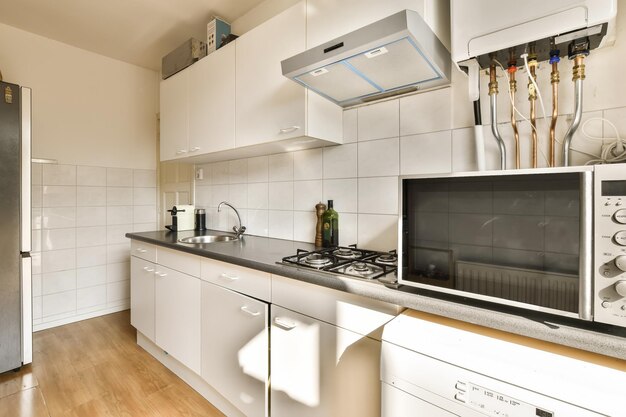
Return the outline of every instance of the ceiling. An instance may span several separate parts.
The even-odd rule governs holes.
[[[263,0],[52,0],[0,0],[0,22],[33,33],[116,59],[158,71],[161,65],[161,58],[191,37],[206,41],[206,25],[212,16],[218,16],[231,23]]]

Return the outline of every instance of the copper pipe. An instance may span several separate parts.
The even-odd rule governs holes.
[[[575,105],[574,118],[564,138],[563,145],[563,166],[569,166],[569,154],[571,141],[575,132],[578,128],[581,121],[582,115],[583,91],[583,81],[585,78],[584,54],[583,53],[574,56],[573,79],[575,86]]]
[[[553,60],[552,65],[551,79],[552,89],[552,115],[550,129],[550,139],[549,160],[552,167],[556,166],[556,138],[555,134],[558,115],[558,85],[560,81],[559,73],[558,68],[558,55],[557,58]]]
[[[490,73],[489,71],[490,78],[489,89],[491,117],[491,128],[498,145],[500,153],[500,169],[505,170],[506,168],[506,148],[498,127],[497,116],[497,106],[498,84],[496,77],[496,70],[495,63],[490,64]]]
[[[536,124],[536,105],[537,93],[533,84],[532,79],[536,80],[536,61],[534,60],[529,62],[529,66],[530,70],[528,86],[530,109],[531,136],[532,140],[531,161],[531,166],[536,169],[537,166],[537,162],[538,140]]]
[[[514,135],[515,145],[515,157],[516,169],[520,169],[520,157],[521,153],[520,148],[519,133],[515,116],[515,109],[514,105],[515,101],[515,95],[517,88],[517,82],[515,79],[515,73],[517,69],[515,66],[510,66],[508,70],[510,77],[510,82],[509,80],[510,88],[511,110],[511,123]]]

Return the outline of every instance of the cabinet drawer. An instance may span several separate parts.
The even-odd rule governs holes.
[[[270,274],[231,264],[213,260],[202,259],[202,270],[201,279],[241,293],[266,301],[270,301],[271,291],[271,283]]]
[[[380,340],[383,326],[405,309],[399,306],[320,286],[272,274],[272,303],[343,328]]]
[[[156,262],[156,246],[154,245],[135,240],[131,240],[131,255],[152,262]]]
[[[158,247],[157,250],[158,264],[177,271],[196,277],[200,277],[200,269],[201,259],[199,256],[187,254],[183,252],[160,247]]]

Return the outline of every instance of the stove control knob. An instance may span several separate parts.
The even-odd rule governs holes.
[[[621,296],[624,297],[626,297],[626,280],[621,280],[617,282],[616,282],[614,286],[615,291]]]
[[[626,230],[621,230],[614,234],[613,239],[615,243],[622,246],[626,246]]]
[[[626,209],[620,209],[615,212],[613,216],[614,221],[621,224],[626,224]]]
[[[626,272],[626,255],[620,255],[616,257],[614,261],[616,267],[620,270]]]

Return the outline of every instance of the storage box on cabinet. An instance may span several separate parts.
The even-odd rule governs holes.
[[[156,246],[136,240],[131,240],[131,255],[152,262],[156,262]]]
[[[265,303],[208,282],[202,282],[202,378],[206,381],[248,417],[263,417],[268,415],[267,392],[269,385],[269,365],[268,360],[269,338],[268,325],[269,305]]]
[[[200,277],[201,266],[201,258],[195,255],[191,255],[180,251],[159,247],[158,246],[157,254],[158,260],[158,264],[195,277]]]
[[[271,279],[268,273],[210,259],[203,259],[201,269],[201,278],[204,280],[250,296],[265,301],[270,301],[271,297]]]

